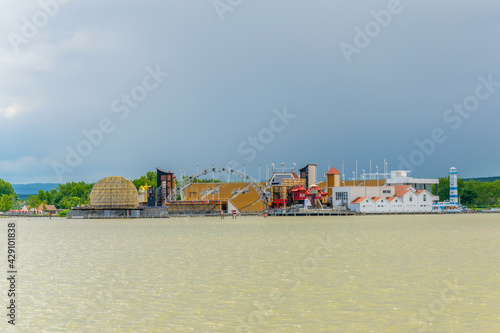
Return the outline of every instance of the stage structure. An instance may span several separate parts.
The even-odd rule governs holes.
[[[90,206],[82,207],[73,207],[66,217],[74,220],[78,218],[85,219],[101,219],[140,218],[163,218],[168,217],[168,207],[138,207],[139,203],[139,197],[137,189],[132,182],[122,177],[112,176],[101,179],[95,184],[90,194]]]
[[[269,200],[270,194],[268,190],[270,186],[268,183],[265,187],[255,179],[249,175],[239,170],[226,167],[221,168],[217,167],[212,167],[200,171],[188,177],[184,177],[182,181],[177,184],[176,190],[178,195],[180,195],[182,200],[186,200],[186,189],[198,178],[202,176],[218,173],[225,173],[237,176],[245,182],[246,182],[255,189],[263,203],[267,206]]]

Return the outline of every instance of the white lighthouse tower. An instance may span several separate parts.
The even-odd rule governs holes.
[[[457,171],[455,167],[451,167],[449,172],[450,190],[450,204],[454,204],[458,206],[458,192],[457,181],[458,175]]]

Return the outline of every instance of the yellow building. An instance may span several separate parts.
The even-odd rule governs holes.
[[[332,196],[332,191],[331,187],[337,187],[341,186],[340,183],[340,172],[334,167],[333,167],[326,173],[327,181],[327,185],[326,183],[327,188],[327,192],[330,197]]]

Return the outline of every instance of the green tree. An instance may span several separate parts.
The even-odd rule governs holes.
[[[60,207],[66,208],[67,209],[71,209],[69,208],[80,206],[85,203],[89,203],[84,201],[82,198],[76,197],[64,197],[60,202]]]
[[[468,205],[473,205],[483,207],[499,205],[500,201],[500,180],[496,180],[492,182],[481,181],[472,179],[470,180],[458,179],[457,186],[458,184],[458,193],[461,203]],[[449,200],[449,180],[446,176],[442,178],[439,178],[438,193],[440,200]]]
[[[43,190],[39,190],[38,194],[37,195],[38,200],[41,202],[45,202],[47,199],[46,194]]]
[[[141,186],[147,185],[152,187],[156,187],[157,185],[156,174],[154,171],[150,171],[146,173],[146,175],[141,176],[137,179],[131,181],[135,186],[138,191]]]
[[[8,211],[12,208],[14,204],[14,200],[15,196],[13,195],[2,194],[0,198],[0,211],[4,211],[4,212]]]
[[[29,196],[26,200],[26,205],[27,205],[30,212],[32,212],[32,210],[37,208],[41,203],[37,196]]]
[[[45,192],[45,196],[47,204],[52,205],[54,205],[54,201],[53,203],[54,197],[53,199],[52,191],[56,191],[54,190],[50,191],[52,192],[47,191]]]
[[[66,217],[68,212],[71,210],[62,210],[64,211],[60,211],[58,214],[59,217]]]
[[[7,182],[2,179],[0,179],[0,196],[5,195],[3,194],[10,195],[14,195],[15,193],[15,192],[11,184]]]
[[[460,197],[461,203],[468,206],[474,203],[474,202],[478,195],[476,191],[473,189],[465,188],[467,189],[464,189],[461,196]]]
[[[439,180],[437,192],[440,201],[449,200],[449,178],[447,177],[440,177]]]
[[[58,208],[63,208],[68,209],[77,205],[88,204],[91,190],[92,190],[93,184],[87,184],[83,182],[69,182],[71,183],[61,184],[54,190],[50,192],[52,203],[54,205]],[[72,199],[74,198],[78,198],[78,200]]]
[[[11,209],[20,210],[24,204],[23,200],[20,199],[17,195],[13,195],[13,203]]]

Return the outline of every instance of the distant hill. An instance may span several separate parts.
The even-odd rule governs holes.
[[[464,181],[469,181],[471,180],[483,182],[493,182],[497,180],[500,180],[500,176],[496,177],[488,177],[470,178],[464,178]]]
[[[49,191],[56,188],[60,184],[56,183],[34,183],[30,184],[12,184],[14,190],[18,195],[19,196],[26,197],[30,195],[35,195],[41,190],[45,191]]]

